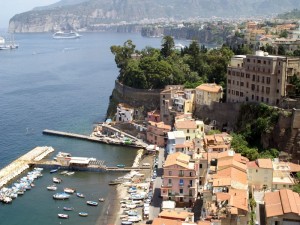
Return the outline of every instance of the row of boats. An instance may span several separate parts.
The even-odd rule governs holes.
[[[25,177],[20,178],[17,182],[13,183],[11,187],[3,187],[0,191],[0,201],[7,204],[10,203],[16,198],[20,195],[22,195],[28,190],[30,190],[35,186],[34,181],[36,179],[44,175],[42,175],[43,168],[34,168],[33,170],[27,173]]]

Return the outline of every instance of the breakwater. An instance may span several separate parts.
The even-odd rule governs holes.
[[[37,147],[20,157],[1,170],[0,171],[0,187],[1,187],[17,176],[30,167],[30,164],[33,164],[41,160],[50,153],[54,151],[55,150],[51,147],[45,146],[41,147]]]
[[[131,144],[127,144],[123,142],[122,142],[115,138],[105,137],[99,137],[91,135],[89,136],[85,135],[59,131],[45,129],[44,131],[43,129],[43,134],[51,135],[60,136],[66,137],[79,139],[84,140],[101,143],[106,144],[118,145],[130,147],[139,148],[146,148],[147,146],[148,145],[143,142],[139,141],[133,142]],[[120,131],[115,128],[113,128],[115,132],[116,132],[125,133],[121,131]]]

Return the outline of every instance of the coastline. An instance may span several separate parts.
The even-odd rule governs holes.
[[[122,184],[121,184],[111,188],[114,190],[110,192],[109,196],[106,197],[107,201],[105,201],[105,205],[97,220],[96,225],[114,225],[121,224],[121,222],[120,215],[121,215],[123,211],[121,207],[120,201],[127,196],[127,188]],[[133,167],[138,167],[142,159],[143,153],[144,155],[144,151],[145,150],[142,149],[138,150],[132,166]]]

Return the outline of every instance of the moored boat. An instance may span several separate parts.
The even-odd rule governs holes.
[[[50,173],[55,173],[59,170],[57,169],[59,168],[50,170]]]
[[[130,221],[122,221],[121,224],[124,225],[132,225],[132,222]]]
[[[81,198],[85,198],[85,195],[82,193],[78,193],[77,191],[76,196]]]
[[[103,198],[99,198],[99,202],[104,202],[106,200]]]
[[[61,183],[62,181],[62,179],[57,177],[53,177],[53,182],[56,183]]]
[[[87,217],[88,215],[88,213],[86,212],[79,212],[79,214],[78,212],[79,216],[83,217]]]
[[[57,200],[62,200],[69,199],[70,195],[69,195],[65,193],[57,193],[53,195],[53,198]]]
[[[64,219],[70,218],[69,217],[69,215],[65,214],[58,214],[58,217]]]
[[[87,201],[87,203],[86,201],[87,205],[93,206],[97,206],[99,204],[97,202],[93,201]]]
[[[53,34],[53,36],[54,39],[74,39],[79,38],[82,36],[77,33],[78,32],[70,31],[71,32],[63,31],[59,31]]]
[[[115,179],[117,180],[113,180],[109,182],[109,185],[117,185],[122,183],[122,180],[121,180]]]
[[[72,188],[64,188],[64,192],[69,194],[73,194],[76,190]]]
[[[53,191],[57,190],[57,186],[55,185],[49,185],[51,186],[47,186],[47,190],[52,191]]]
[[[124,168],[126,166],[123,164],[118,164],[117,167],[120,168]]]
[[[63,210],[66,211],[73,211],[75,209],[72,207],[63,207]]]

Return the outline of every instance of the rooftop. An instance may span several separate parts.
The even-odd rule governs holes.
[[[166,160],[165,161],[165,167],[171,166],[173,165],[177,165],[185,168],[190,169],[191,166],[189,162],[190,158],[190,156],[180,152],[175,152],[177,153],[170,154],[168,155]]]
[[[202,84],[197,87],[196,86],[196,90],[200,90],[204,91],[211,92],[215,93],[222,92],[222,87],[214,83],[204,83],[206,84]]]
[[[174,125],[176,129],[196,129],[197,127],[197,125],[195,121],[193,120],[184,120],[182,121],[176,121]]]
[[[274,169],[273,168],[272,160],[270,159],[257,159],[257,163],[260,168],[270,169]]]
[[[159,215],[159,217],[162,217],[167,218],[165,217],[176,219],[183,220],[185,221],[189,216],[193,216],[195,214],[190,212],[184,211],[167,210],[163,210]]]

